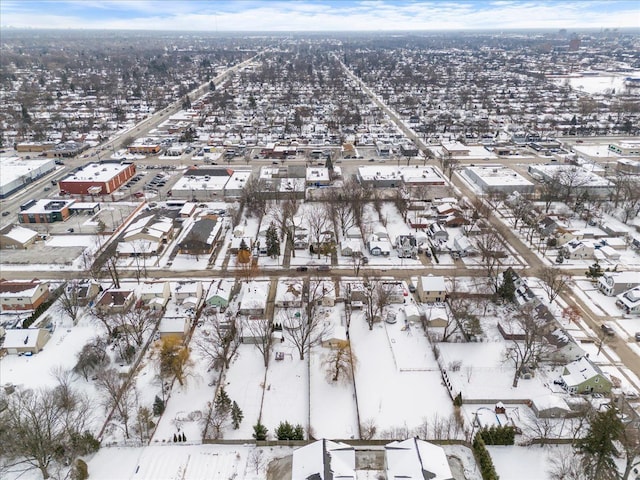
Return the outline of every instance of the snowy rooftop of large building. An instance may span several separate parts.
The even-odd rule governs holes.
[[[491,164],[487,165],[468,167],[465,170],[472,172],[478,177],[482,179],[487,186],[514,185],[531,186],[534,184],[523,177],[523,176],[511,169],[498,164]]]
[[[130,164],[118,163],[103,163],[101,164],[91,163],[76,172],[65,178],[61,181],[68,182],[106,182],[110,180],[115,176],[122,172],[129,167]]]
[[[24,160],[17,156],[15,157],[0,157],[0,186],[6,185],[12,183],[17,179],[24,176],[29,176],[31,172],[44,168],[52,170],[56,167],[53,159]]]
[[[75,203],[75,200],[53,199],[41,199],[27,209],[20,211],[20,214],[39,214],[52,212],[56,211],[60,211],[64,208],[69,206]]]

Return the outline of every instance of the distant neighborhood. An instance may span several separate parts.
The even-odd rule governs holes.
[[[446,49],[437,36],[410,37],[401,45],[390,36],[373,49],[366,37],[221,37],[218,43],[192,35],[97,39],[78,44],[42,54],[40,42],[12,31],[3,39],[0,176],[0,430],[22,441],[1,442],[0,471],[3,478],[140,478],[241,478],[249,480],[411,479],[464,480],[512,478],[520,460],[539,479],[640,479],[640,91],[638,87],[640,38],[632,33],[611,32],[452,36]],[[586,446],[591,442],[613,446],[601,456]],[[132,41],[138,58],[121,53]],[[33,420],[32,412],[54,412]]]

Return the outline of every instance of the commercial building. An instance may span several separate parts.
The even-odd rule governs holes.
[[[136,171],[135,165],[131,163],[109,163],[105,162],[100,164],[92,163],[87,165],[59,182],[60,192],[79,195],[105,195],[113,192],[135,175]]]
[[[598,175],[580,166],[559,165],[530,165],[527,170],[533,177],[543,181],[552,180],[559,182],[560,186],[564,188],[566,193],[570,193],[575,196],[586,192],[592,198],[607,198],[613,189],[613,183],[605,178]]]
[[[23,188],[45,175],[54,170],[56,166],[54,160],[50,159],[24,160],[18,157],[0,157],[0,198],[5,198],[11,194]]]
[[[640,156],[640,141],[623,141],[625,142],[620,142],[609,145],[608,149],[613,152],[623,156]]]
[[[181,179],[179,179],[171,189],[172,198],[185,198],[194,201],[212,200],[226,198],[236,198],[240,196],[246,184],[249,180],[252,174],[251,170],[235,170],[228,168],[220,167],[216,168],[208,167],[202,168],[192,167],[187,170]]]
[[[511,169],[498,164],[488,164],[490,165],[474,166],[468,167],[464,170],[468,178],[476,184],[480,188],[483,193],[494,192],[503,192],[508,194],[513,192],[526,193],[534,192],[534,184],[515,171]]]
[[[18,219],[20,223],[50,223],[64,221],[68,219],[71,214],[70,206],[75,202],[74,200],[50,199],[42,199],[37,201],[32,200],[21,206],[21,210],[18,214]]]

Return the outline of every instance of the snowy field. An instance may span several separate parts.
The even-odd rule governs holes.
[[[545,447],[535,446],[524,447],[516,446],[487,446],[499,477],[504,480],[549,480],[552,478],[549,473],[550,459],[555,455],[562,453],[572,455],[571,447],[566,445],[543,446]]]
[[[373,420],[376,424],[379,437],[384,437],[385,433],[397,429],[407,429],[411,431],[419,427],[426,421],[432,421],[435,417],[448,418],[453,412],[452,400],[442,383],[439,369],[434,358],[429,355],[431,347],[420,326],[412,325],[410,329],[403,331],[404,325],[396,324],[390,325],[380,322],[370,331],[361,313],[353,315],[350,327],[350,336],[354,353],[358,364],[355,373],[359,412],[361,423]],[[403,372],[399,369],[394,351],[398,353],[398,357],[406,368]]]

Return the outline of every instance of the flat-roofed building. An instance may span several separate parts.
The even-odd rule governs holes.
[[[59,182],[59,187],[61,191],[71,194],[80,195],[94,194],[101,195],[109,194],[115,191],[122,185],[135,175],[136,169],[134,163],[109,163],[105,162],[99,164],[93,163],[86,165],[82,168]]]
[[[607,179],[582,167],[573,165],[530,165],[527,170],[533,177],[542,180],[547,180],[554,179],[567,189],[571,189],[572,195],[577,195],[587,192],[591,197],[603,198],[609,196],[613,188],[613,183]]]
[[[74,200],[52,199],[42,199],[32,203],[32,204],[18,213],[18,219],[20,223],[52,223],[67,220],[71,214],[70,207],[75,201]]]
[[[611,144],[610,143],[608,149],[613,152],[623,156],[640,156],[640,141],[635,141],[630,140]]]
[[[465,168],[466,175],[481,189],[483,193],[497,191],[508,193],[512,193],[516,191],[520,193],[526,193],[533,192],[534,188],[534,184],[515,171],[511,169],[498,164],[489,164],[491,165],[474,166]]]
[[[17,156],[15,157],[0,157],[0,198],[4,198],[30,184],[34,181],[52,171],[56,168],[54,159],[44,159],[24,160]]]

